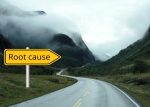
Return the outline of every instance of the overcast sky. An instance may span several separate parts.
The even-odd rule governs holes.
[[[116,55],[121,49],[126,48],[126,47],[142,37],[150,24],[150,0],[6,0],[13,4],[21,8],[22,9],[31,11],[32,10],[42,10],[46,12],[48,14],[52,15],[52,14],[57,16],[62,17],[70,22],[71,22],[77,27],[77,31],[81,34],[83,39],[86,43],[92,52],[100,58],[105,60],[109,57]]]

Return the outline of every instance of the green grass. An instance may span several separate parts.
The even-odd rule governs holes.
[[[150,107],[150,73],[145,73],[141,74],[129,74],[119,75],[115,75],[99,76],[91,76],[91,78],[94,78],[100,80],[106,81],[113,84],[117,86],[126,92],[130,95],[134,97],[143,107]]]
[[[25,75],[21,74],[8,74],[0,73],[0,107],[6,107],[10,105],[11,105],[24,101],[40,96],[57,90],[63,88],[72,84],[76,82],[76,80],[68,78],[57,76],[43,76],[31,75],[31,85],[29,89],[26,89],[25,86]]]

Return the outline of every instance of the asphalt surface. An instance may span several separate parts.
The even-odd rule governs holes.
[[[101,81],[87,78],[73,77],[75,78],[79,81],[78,82],[68,87],[54,92],[28,101],[12,106],[10,107],[140,107],[135,101],[124,92],[119,89],[116,87],[108,83]],[[60,75],[62,71],[58,73],[56,74],[59,75]]]

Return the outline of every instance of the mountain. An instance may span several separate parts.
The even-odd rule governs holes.
[[[137,41],[131,45],[127,47],[127,48],[120,51],[119,54],[113,57],[107,61],[94,66],[95,67],[97,72],[99,71],[101,74],[105,74],[114,73],[114,74],[119,73],[123,73],[130,72],[134,73],[143,72],[149,72],[150,66],[150,26],[149,28],[146,32],[143,38]],[[93,68],[91,67],[90,67],[91,69]]]
[[[40,11],[33,11],[36,13],[40,15],[46,15],[46,12],[44,11],[42,11],[38,10]]]
[[[59,65],[60,67],[60,65],[64,67],[75,67],[84,65],[88,63],[92,63],[95,62],[95,59],[93,55],[89,49],[88,49],[84,42],[81,38],[78,40],[82,41],[81,44],[78,44],[73,41],[70,37],[64,34],[56,34],[51,41],[51,45],[52,43],[54,48],[55,46],[55,49],[54,50],[61,55],[62,55],[62,59],[59,60],[61,61],[56,62],[55,66],[56,65]],[[83,47],[83,43],[86,46],[86,47]]]
[[[67,30],[63,32],[67,32],[66,33],[62,33],[57,31],[57,27],[56,29],[55,26],[56,25],[49,27],[49,25],[54,22],[49,21],[46,12],[40,10],[31,12],[22,10],[5,2],[2,4],[4,5],[0,4],[0,13],[1,17],[0,22],[0,50],[2,51],[7,48],[21,48],[25,49],[27,47],[39,49],[40,48],[48,48],[53,50],[58,53],[62,56],[62,59],[52,66],[63,67],[76,67],[84,65],[88,63],[92,63],[96,60],[95,59],[92,53],[88,48],[82,39],[80,34],[76,33],[74,33],[74,31]],[[45,24],[45,19],[48,20]],[[62,26],[65,27],[65,25]],[[59,26],[58,29],[60,29]]]
[[[94,56],[92,54],[83,41],[84,40],[79,40],[83,42],[82,43],[78,45],[68,36],[64,34],[55,34],[51,40],[50,38],[49,44],[50,42],[49,48],[52,49],[53,47],[53,50],[62,56],[62,59],[55,64],[54,65],[54,66],[61,67],[74,67],[81,66],[85,64],[94,62],[95,60]],[[25,47],[24,45],[20,45],[20,43],[16,44],[15,47],[12,46],[11,44],[11,40],[6,39],[4,36],[0,35],[0,47],[1,47],[0,49],[3,50],[6,48],[23,48]],[[28,46],[33,48],[37,48],[36,44],[32,45],[33,46],[28,45]],[[82,47],[83,43],[86,47],[82,48],[84,47]],[[43,46],[39,47],[42,48],[46,48]]]
[[[123,64],[121,63],[125,64],[125,63],[129,64],[129,63],[131,64],[135,62],[136,61],[140,60],[145,61],[149,63],[150,57],[150,47],[149,49],[150,45],[150,27],[145,34],[143,38],[137,41],[131,45],[127,47],[127,48],[120,51],[119,54],[107,61],[107,63],[108,63]]]
[[[119,54],[118,54],[110,59],[104,62],[96,62],[87,66],[74,70],[71,70],[71,73],[75,75],[96,75],[115,74],[135,73],[137,73],[150,72],[150,27],[149,27],[142,39],[139,40],[132,44],[126,48],[120,51]]]

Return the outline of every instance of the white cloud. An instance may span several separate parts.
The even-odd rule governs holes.
[[[21,8],[27,10],[43,10],[47,12],[49,14],[53,14],[58,15],[67,19],[75,24],[79,29],[81,34],[82,34],[83,38],[92,51],[101,58],[105,59],[106,54],[109,54],[109,56],[112,56],[116,54],[122,49],[128,46],[128,45],[141,38],[144,33],[148,27],[150,23],[150,13],[149,15],[150,7],[150,1],[148,0],[6,0],[8,1],[15,5],[16,5]]]

